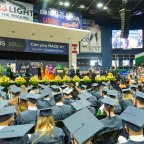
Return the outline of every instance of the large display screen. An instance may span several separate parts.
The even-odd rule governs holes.
[[[143,48],[143,31],[141,30],[130,30],[129,33],[128,39],[125,39],[120,37],[121,33],[121,30],[112,30],[112,48],[114,49],[119,48],[126,49],[139,48]]]

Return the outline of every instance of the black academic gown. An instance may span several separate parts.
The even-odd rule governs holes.
[[[15,125],[30,124],[35,124],[37,119],[37,110],[27,110],[23,112],[18,115],[14,122]]]
[[[30,144],[30,141],[27,135],[25,135],[25,136],[17,138],[4,139],[0,139],[0,144]]]
[[[76,101],[71,98],[65,98],[64,100],[64,104],[68,105],[72,105],[70,104]]]
[[[50,108],[54,106],[55,106],[55,102],[54,99],[47,100],[41,99],[39,99],[37,103],[37,108],[39,109]]]
[[[40,132],[35,132],[37,133],[32,134],[30,139],[31,143],[35,141],[35,142],[34,144],[64,144],[64,137],[65,135],[63,131],[62,130],[62,129],[55,127],[54,128],[51,134],[46,135],[42,135],[42,137]],[[38,140],[36,141],[34,140]]]
[[[109,118],[107,117],[101,120],[100,121],[104,124],[104,128],[101,130],[100,130],[99,134],[105,132],[103,133],[107,132],[116,131],[121,131],[122,129],[122,120],[118,118],[117,114],[116,116]],[[116,140],[117,142],[117,137],[111,137],[113,138],[108,138],[110,139],[105,141],[105,138],[103,138],[101,144],[115,144]]]
[[[52,110],[55,121],[59,121],[63,120],[71,115],[72,115],[74,110],[73,110],[72,106],[66,105],[65,104],[60,106],[57,105],[52,108]]]

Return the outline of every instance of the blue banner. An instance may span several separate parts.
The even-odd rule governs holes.
[[[38,15],[38,19],[39,23],[49,24],[59,26],[70,28],[78,29],[82,29],[82,15],[78,13],[74,13],[60,10],[50,8],[47,10],[40,10],[39,14]]]
[[[50,42],[42,41],[30,40],[20,39],[12,38],[0,37],[0,50],[7,51],[17,51],[26,52],[39,53],[56,54],[68,55],[69,48],[69,44],[65,43],[60,43]]]

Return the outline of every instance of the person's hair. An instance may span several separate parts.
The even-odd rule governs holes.
[[[41,132],[41,134],[37,139],[32,142],[32,144],[33,144],[40,139],[43,135],[47,135],[51,134],[55,125],[54,120],[52,116],[47,117],[45,116],[40,116],[38,119],[35,130],[35,132]]]
[[[21,88],[21,93],[27,93],[27,90],[25,85],[22,85]]]
[[[12,115],[9,119],[2,122],[0,122],[0,126],[6,125],[10,125],[11,123],[14,119],[14,115]]]
[[[13,105],[16,106],[18,105],[18,98],[19,100],[18,96],[12,96],[9,101],[9,103],[12,107]]]
[[[27,101],[23,100],[20,100],[19,109],[20,112],[22,112],[26,110],[27,110],[28,106]]]
[[[133,104],[134,102],[134,98],[132,94],[123,94],[123,100],[132,100]]]

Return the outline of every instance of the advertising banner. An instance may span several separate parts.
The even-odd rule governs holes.
[[[100,25],[95,24],[95,21],[94,20],[90,20],[84,19],[83,22],[83,29],[86,30],[90,31],[90,34],[83,38],[80,42],[80,52],[83,53],[101,53],[101,30],[99,26]]]
[[[65,43],[60,43],[50,42],[40,41],[30,40],[20,39],[12,38],[0,37],[0,50],[7,51],[17,51],[26,52],[39,53],[56,54],[68,55],[69,48],[69,44]]]
[[[33,5],[31,4],[29,4],[21,2],[9,0],[0,0],[0,17],[12,19],[14,19],[28,21],[33,22]]]
[[[41,9],[40,12],[39,17],[38,15],[39,23],[49,24],[57,26],[60,26],[68,28],[81,29],[82,27],[82,18],[81,14],[77,13],[74,13],[60,10],[49,8],[50,9],[46,10]]]

